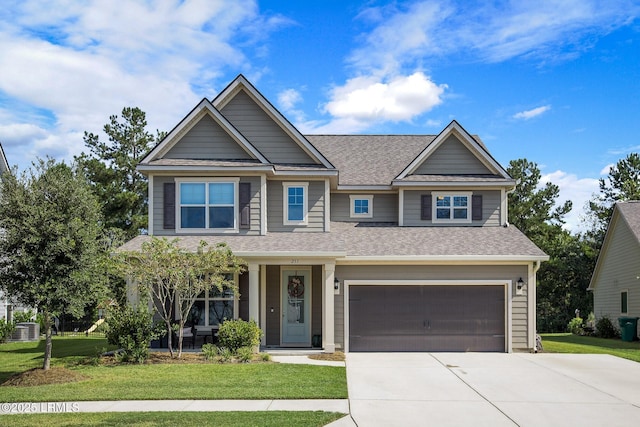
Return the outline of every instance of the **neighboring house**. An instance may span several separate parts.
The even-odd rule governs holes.
[[[13,318],[13,313],[17,311],[26,311],[30,308],[22,306],[14,301],[1,290],[0,291],[0,319],[4,319],[10,322]],[[6,173],[10,172],[10,168],[7,161],[4,151],[0,143],[0,175]]]
[[[321,347],[326,351],[494,351],[533,350],[535,346],[536,271],[547,256],[507,220],[507,195],[517,184],[479,141],[453,120],[439,135],[303,135],[250,83],[240,75],[212,101],[203,99],[137,166],[149,179],[149,235],[178,237],[182,246],[195,250],[200,239],[212,244],[224,242],[247,263],[247,272],[236,278],[240,295],[209,293],[196,301],[200,330],[210,330],[225,318],[254,319],[264,332],[264,347]],[[138,236],[123,246],[123,250],[139,250],[149,236]]]
[[[616,204],[594,270],[588,290],[592,291],[594,296],[594,313],[596,318],[609,317],[614,325],[618,326],[617,317],[640,317],[640,201],[617,202]]]

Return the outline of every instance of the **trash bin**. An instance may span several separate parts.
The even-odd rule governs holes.
[[[637,324],[639,317],[619,317],[618,319],[621,331],[621,336],[622,340],[627,342],[631,342],[637,339]]]

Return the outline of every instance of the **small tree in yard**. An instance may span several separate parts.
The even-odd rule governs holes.
[[[151,297],[156,312],[162,319],[167,328],[169,350],[173,358],[172,339],[172,322],[178,318],[178,352],[177,357],[181,357],[183,340],[183,328],[196,298],[205,291],[216,289],[222,292],[225,288],[237,292],[235,282],[228,279],[228,274],[244,271],[243,262],[238,258],[223,243],[211,249],[205,242],[201,241],[196,252],[192,252],[180,247],[178,239],[170,240],[163,238],[151,237],[151,240],[142,244],[141,252],[126,252],[118,254],[116,258],[116,266],[123,276],[136,283],[142,297]]]
[[[0,180],[0,228],[4,231],[0,241],[0,286],[24,305],[38,307],[43,319],[46,340],[43,369],[49,369],[52,349],[51,328],[53,317],[63,312],[81,317],[88,302],[97,300],[104,289],[103,276],[99,271],[100,253],[98,242],[100,231],[100,212],[98,202],[83,178],[67,165],[50,160],[41,160],[19,178],[15,174],[5,173]]]

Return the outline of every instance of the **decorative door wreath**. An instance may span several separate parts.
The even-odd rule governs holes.
[[[304,282],[303,284],[304,276],[289,276],[288,289],[288,293],[290,297],[297,298],[301,298],[304,294]]]

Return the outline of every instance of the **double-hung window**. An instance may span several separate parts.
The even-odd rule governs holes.
[[[178,185],[178,199],[179,205],[177,209],[179,231],[208,230],[223,232],[238,230],[238,208],[238,179],[226,179],[188,180],[176,180]]]
[[[283,211],[284,219],[283,223],[286,225],[307,225],[308,203],[308,183],[293,183],[287,182],[283,184]]]
[[[466,193],[456,192],[448,193],[432,192],[433,200],[432,206],[433,210],[433,222],[466,223],[471,222],[471,193]]]
[[[350,195],[350,218],[373,218],[373,195]]]

